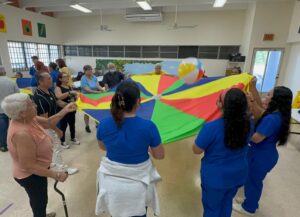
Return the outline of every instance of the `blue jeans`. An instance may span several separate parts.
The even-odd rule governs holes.
[[[236,187],[225,189],[218,189],[210,187],[204,184],[201,185],[202,189],[202,202],[204,210],[203,217],[231,217],[232,209],[232,201],[238,190],[238,187]]]
[[[9,119],[4,113],[0,113],[0,147],[7,147],[7,132],[9,124]]]

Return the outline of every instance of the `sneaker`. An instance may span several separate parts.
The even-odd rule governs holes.
[[[80,145],[80,141],[76,138],[74,138],[70,140],[70,144],[73,145]]]
[[[68,175],[72,175],[78,172],[79,170],[76,168],[68,168],[67,171]]]
[[[56,217],[56,213],[55,212],[51,212],[51,213],[46,214],[46,217]]]
[[[235,199],[234,199],[236,203],[241,204],[244,202],[245,198],[243,197],[235,197]]]
[[[243,214],[249,216],[254,216],[254,213],[251,213],[247,211],[243,208],[241,204],[235,203],[233,203],[233,210],[241,214]]]
[[[0,147],[0,151],[3,152],[7,152],[8,150],[8,148],[6,147]]]
[[[61,147],[64,149],[69,149],[70,147],[70,145],[65,142],[61,142]]]
[[[86,126],[85,129],[87,133],[91,133],[90,127],[88,126]]]
[[[66,164],[56,164],[55,167],[51,168],[55,171],[60,172],[66,172],[68,169],[68,165]]]

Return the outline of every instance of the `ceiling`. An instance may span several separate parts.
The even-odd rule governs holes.
[[[127,7],[128,8],[139,8],[134,0],[19,0],[19,8],[33,8],[37,12],[54,12],[55,16],[78,16],[87,15],[68,6],[71,4],[79,4],[83,6],[92,10],[94,14],[99,13],[99,9],[102,9],[104,14],[124,14]],[[171,12],[175,11],[176,3],[178,6],[178,11],[192,11],[215,10],[237,10],[246,9],[250,3],[255,2],[266,2],[287,1],[291,0],[228,0],[224,8],[220,9],[216,9],[212,7],[214,0],[151,0],[151,5],[154,7],[161,7],[163,12]]]

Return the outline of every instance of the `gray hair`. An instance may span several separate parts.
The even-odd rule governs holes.
[[[159,63],[157,63],[156,65],[155,63],[155,68],[157,67],[161,67],[163,66]]]
[[[18,119],[20,115],[21,112],[26,110],[27,108],[27,104],[29,99],[30,101],[30,97],[28,94],[22,93],[15,93],[4,98],[1,104],[1,106],[4,112],[9,118],[14,119]]]
[[[0,76],[2,76],[6,75],[6,72],[4,67],[2,66],[0,66]]]
[[[110,62],[110,63],[107,64],[107,68],[109,68],[111,66],[115,67],[115,64]]]

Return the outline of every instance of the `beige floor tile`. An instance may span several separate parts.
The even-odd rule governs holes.
[[[199,173],[200,163],[200,157],[193,155],[191,149],[194,139],[190,138],[185,140],[165,145],[166,153],[166,158],[161,161],[154,161],[163,179],[158,187],[161,201],[161,217],[198,217],[202,216],[202,211]],[[82,141],[80,146],[72,146],[70,150],[65,150],[63,154],[65,162],[72,166],[79,168],[79,173],[70,177],[67,181],[59,186],[66,195],[69,212],[69,217],[94,217],[95,202],[96,194],[95,187],[96,171],[103,153],[99,151],[95,137],[95,129],[93,124],[91,124],[92,133],[88,134],[84,131],[82,114],[78,114],[77,125],[78,138]],[[269,174],[265,182],[264,191],[257,217],[300,217],[300,190],[299,186],[300,180],[300,152],[293,146],[300,147],[300,136],[292,136],[291,141],[294,145],[290,145],[279,148],[280,156],[279,162],[275,169]],[[11,203],[14,204],[0,217],[31,217],[31,212],[26,193],[11,177],[11,160],[8,153],[0,153],[0,210]],[[56,211],[59,217],[64,217],[62,202],[58,194],[53,189],[54,182],[49,179],[49,203],[48,207],[49,211]],[[233,213],[232,217],[242,217],[239,214]],[[148,216],[153,217],[152,211],[150,211]],[[108,217],[109,215],[104,214],[100,217]]]

